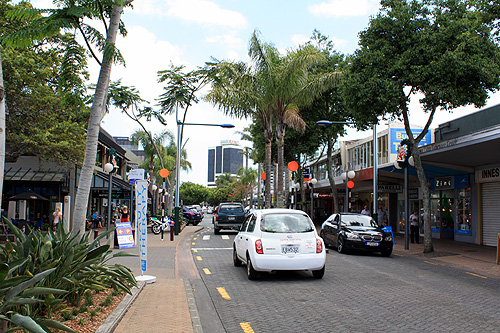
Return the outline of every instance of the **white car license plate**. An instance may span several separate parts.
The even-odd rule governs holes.
[[[229,216],[228,219],[229,221],[233,221],[237,218],[233,216]]]
[[[284,254],[294,254],[299,253],[299,246],[289,245],[283,245],[281,248],[281,252]]]
[[[369,246],[378,246],[381,244],[377,242],[366,242],[366,245]]]

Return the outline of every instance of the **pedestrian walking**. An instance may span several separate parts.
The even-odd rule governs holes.
[[[363,210],[361,212],[362,215],[371,216],[370,210],[369,209],[367,205],[365,205]]]
[[[414,210],[412,214],[411,214],[409,218],[410,222],[410,230],[411,236],[410,238],[412,243],[417,242],[415,243],[419,244],[419,219],[417,214],[417,210]]]
[[[53,231],[56,231],[59,223],[62,219],[62,215],[61,208],[58,206],[57,205],[55,211],[53,214],[53,218],[52,225]]]
[[[121,222],[129,222],[129,214],[127,206],[124,206],[122,210],[121,217]]]
[[[387,216],[386,212],[381,205],[379,205],[377,213],[377,217],[379,226],[387,226]]]

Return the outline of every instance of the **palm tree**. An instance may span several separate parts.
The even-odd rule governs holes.
[[[87,130],[87,138],[84,159],[79,179],[77,194],[75,200],[75,207],[73,221],[73,233],[81,232],[82,236],[85,231],[85,223],[90,189],[97,153],[98,136],[100,129],[100,124],[105,113],[106,97],[108,89],[112,64],[123,59],[115,46],[116,38],[119,31],[122,35],[126,33],[123,23],[120,18],[124,8],[131,4],[133,0],[119,0],[106,2],[68,1],[53,0],[58,9],[42,10],[28,10],[11,12],[20,18],[25,17],[38,17],[24,29],[11,34],[2,36],[2,41],[14,46],[22,46],[44,38],[53,36],[63,31],[80,31],[91,55],[100,64],[100,72],[91,109]],[[88,19],[93,22],[101,22],[106,32],[105,37],[95,28],[85,23]],[[96,52],[90,47],[93,42],[102,55],[102,60],[98,59]],[[41,13],[48,13],[48,16],[40,16]],[[68,53],[73,52],[72,48],[68,48]]]
[[[138,130],[131,135],[131,142],[135,144],[141,144],[144,150],[146,156],[146,160],[140,167],[149,170],[150,175],[160,179],[159,170],[163,168],[170,170],[175,169],[176,161],[176,147],[174,135],[170,131],[166,130],[158,134],[154,135],[143,130]],[[175,172],[170,172],[169,177],[165,178],[166,184],[166,189],[167,193],[173,193],[173,184],[175,184]],[[180,163],[181,169],[186,170],[191,169],[191,163],[186,160],[187,156],[185,149],[181,149],[181,159]],[[169,216],[172,212],[173,196],[168,196],[166,204]]]
[[[212,91],[208,94],[207,99],[228,114],[239,117],[246,117],[253,115],[263,126],[266,145],[265,160],[265,174],[270,176],[273,130],[273,121],[276,120],[276,138],[278,142],[277,207],[284,207],[283,183],[284,149],[284,138],[287,125],[299,131],[305,130],[305,123],[299,114],[298,104],[309,104],[317,96],[334,83],[337,77],[336,73],[330,73],[320,77],[316,77],[314,81],[309,81],[308,72],[308,67],[323,60],[323,54],[310,45],[289,53],[285,56],[281,55],[276,47],[271,44],[261,42],[258,37],[258,32],[254,31],[250,39],[249,54],[252,64],[248,66],[242,63],[231,63],[227,62],[217,64],[219,71],[212,84]],[[266,207],[270,207],[271,200],[270,189],[270,182],[267,180],[265,187]]]
[[[253,205],[253,188],[257,181],[257,177],[258,175],[256,170],[251,168],[248,168],[240,167],[237,172],[237,174],[240,178],[240,182],[244,187],[245,188],[247,193],[246,193],[245,197],[248,197],[248,193],[250,193],[250,201],[249,206]]]

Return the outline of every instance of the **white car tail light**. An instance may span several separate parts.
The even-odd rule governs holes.
[[[323,250],[323,245],[322,240],[317,238],[316,241],[316,253],[321,253]]]
[[[262,241],[259,239],[258,238],[255,242],[256,253],[261,254],[263,254],[263,250]]]

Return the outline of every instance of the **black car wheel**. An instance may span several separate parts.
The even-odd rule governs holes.
[[[346,251],[344,245],[344,243],[341,237],[339,235],[337,245],[337,249],[339,253],[345,253]]]
[[[390,257],[392,253],[392,249],[385,249],[381,251],[381,255],[385,257]]]
[[[315,279],[320,279],[324,276],[325,270],[325,266],[324,266],[319,270],[314,270],[313,269],[312,274]]]
[[[238,258],[237,253],[235,248],[233,246],[233,260],[234,266],[239,267],[242,265],[242,261]]]
[[[254,268],[251,261],[250,257],[247,257],[247,276],[249,280],[253,280],[257,279],[257,272]]]

